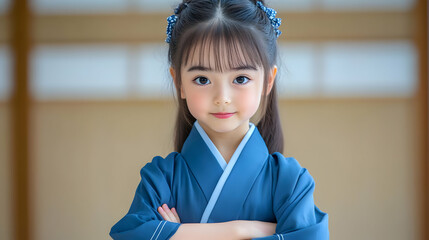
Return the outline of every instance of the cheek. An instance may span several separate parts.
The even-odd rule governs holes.
[[[260,103],[261,97],[260,99],[261,93],[258,91],[248,91],[243,93],[242,93],[238,101],[236,101],[239,106],[239,107],[243,113],[245,113],[250,116],[250,117],[254,115],[258,109]]]
[[[208,109],[207,104],[207,97],[204,97],[204,93],[203,95],[201,91],[193,91],[191,92],[187,92],[186,96],[186,100],[188,108],[192,115],[196,118]]]

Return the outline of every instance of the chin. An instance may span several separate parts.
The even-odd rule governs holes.
[[[219,133],[226,133],[230,132],[234,130],[234,129],[230,127],[228,128],[222,128],[212,129],[215,131]]]
[[[226,122],[222,124],[218,124],[209,126],[213,131],[220,133],[226,133],[231,132],[238,129],[240,126],[240,124],[228,122]]]

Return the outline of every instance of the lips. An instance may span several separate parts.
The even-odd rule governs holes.
[[[218,113],[213,113],[211,114],[217,118],[222,119],[226,119],[232,117],[235,113],[220,112]]]

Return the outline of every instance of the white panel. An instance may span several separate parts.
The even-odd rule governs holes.
[[[10,6],[10,0],[0,0],[0,13],[5,13],[9,10]]]
[[[397,42],[355,43],[326,43],[323,48],[322,60],[323,66],[322,71],[323,75],[324,93],[329,96],[388,96],[392,97],[411,96],[415,93],[417,82],[417,58],[415,50],[410,42],[402,41]]]
[[[155,98],[172,96],[172,93],[174,88],[169,72],[168,55],[168,48],[167,44],[148,44],[142,47],[138,61],[138,80],[139,78],[138,87],[141,96],[144,97]]]
[[[140,10],[144,12],[162,12],[169,13],[173,14],[173,10],[178,6],[178,4],[183,1],[175,0],[159,0],[155,1],[151,0],[135,0]]]
[[[126,47],[123,46],[98,45],[94,46],[43,46],[36,48],[32,57],[31,80],[33,93],[38,99],[53,98],[109,98],[122,97],[126,96],[127,90],[127,75],[128,67],[127,63],[128,52]]]
[[[341,10],[345,9],[360,10],[407,10],[412,8],[417,0],[345,0],[321,0],[323,8],[333,10]]]
[[[12,65],[11,54],[10,49],[4,46],[1,46],[0,49],[0,100],[5,100],[9,98],[10,98],[11,94],[12,80]]]
[[[301,1],[293,0],[272,0],[270,1],[266,1],[268,7],[274,8],[277,11],[306,11],[311,10],[315,8],[316,2],[318,0],[299,0]]]
[[[129,0],[32,0],[32,6],[35,11],[39,13],[82,13],[105,12],[119,12],[127,10],[129,7]]]
[[[316,89],[315,66],[315,45],[308,43],[287,43],[279,46],[279,52],[280,56],[278,82],[277,84],[280,97],[307,97],[315,94]]]

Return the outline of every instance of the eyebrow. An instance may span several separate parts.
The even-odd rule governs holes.
[[[211,68],[199,65],[195,66],[190,67],[187,71],[189,72],[196,71],[214,71]],[[245,66],[241,66],[230,69],[231,70],[237,71],[242,70],[252,70],[257,71],[257,68],[253,66],[249,65],[243,65]]]

